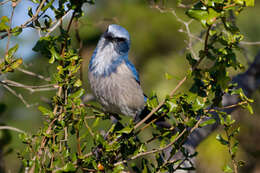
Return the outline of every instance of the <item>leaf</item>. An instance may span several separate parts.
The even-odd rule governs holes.
[[[220,134],[217,134],[216,139],[223,145],[227,145],[230,143],[228,141],[223,138]]]
[[[206,26],[206,21],[208,14],[209,13],[205,10],[195,9],[191,9],[186,12],[186,13],[189,17],[197,20],[201,22],[204,27]]]
[[[10,27],[8,26],[9,18],[7,16],[3,16],[1,17],[0,26],[0,31],[5,31],[9,29]]]
[[[189,62],[189,64],[193,67],[196,63],[197,65],[197,60],[193,58],[191,54],[189,52],[187,55],[186,53],[186,58]]]
[[[11,68],[14,69],[15,69],[20,66],[23,62],[22,58],[20,58],[15,60],[14,60],[11,65]]]
[[[231,149],[232,155],[233,157],[235,155],[238,149],[238,146],[239,144],[237,140],[232,147]]]
[[[233,169],[231,168],[227,165],[226,165],[221,169],[226,173],[233,173]]]
[[[166,72],[165,74],[165,78],[168,80],[170,80],[174,77],[173,76]]]
[[[246,4],[246,6],[252,6],[253,7],[255,2],[253,1],[255,0],[245,0]]]
[[[85,91],[82,87],[81,89],[80,89],[74,93],[69,96],[71,98],[79,98],[84,95]]]
[[[31,18],[33,16],[32,7],[29,7],[28,10],[28,14]]]
[[[12,32],[13,36],[17,36],[22,32],[22,28],[17,26],[13,28],[11,32]]]
[[[57,53],[54,47],[51,47],[50,51],[53,57],[58,60],[62,60],[61,56]]]
[[[247,103],[246,108],[249,112],[251,115],[255,113],[254,112],[252,107],[249,103],[248,105]]]
[[[78,87],[82,86],[82,82],[79,78],[74,84],[74,87]]]
[[[201,125],[198,126],[202,127],[213,124],[217,121],[216,120],[212,118],[210,119],[205,121],[199,124]]]
[[[169,110],[169,112],[173,112],[178,106],[176,103],[176,100],[170,99],[172,100],[167,100],[166,103],[165,103]]]
[[[65,172],[72,172],[76,171],[76,168],[74,164],[72,163],[67,163],[61,170]]]
[[[124,168],[125,169],[123,164],[121,164],[117,166],[113,169],[113,173],[119,173],[124,172]]]
[[[49,58],[49,63],[52,64],[55,62],[55,57],[53,56],[51,56],[50,60]]]
[[[19,45],[17,43],[16,45],[9,49],[8,52],[8,57],[12,57],[14,53],[18,50]]]
[[[197,122],[198,121],[194,118],[192,116],[186,124],[187,125],[190,127],[193,127]]]
[[[132,132],[133,130],[134,129],[128,126],[119,131],[116,132],[120,134],[122,133],[127,134],[128,134]]]
[[[42,112],[43,115],[53,117],[54,116],[52,111],[42,106],[39,106],[38,109],[41,113]]]

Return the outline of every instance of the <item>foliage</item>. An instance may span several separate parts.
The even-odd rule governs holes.
[[[236,172],[241,163],[235,159],[238,143],[234,137],[239,132],[239,128],[233,126],[235,122],[230,115],[226,114],[222,105],[222,98],[224,94],[239,95],[241,102],[234,106],[242,106],[252,112],[250,104],[252,100],[248,99],[240,88],[236,88],[235,84],[230,83],[231,79],[228,69],[238,70],[244,67],[238,62],[235,51],[239,49],[239,42],[244,38],[235,23],[234,14],[238,15],[245,7],[254,5],[254,0],[202,0],[185,4],[181,0],[177,3],[190,7],[186,13],[189,18],[200,22],[204,30],[203,47],[197,55],[192,48],[188,46],[189,51],[185,56],[190,65],[191,69],[181,81],[163,101],[159,103],[155,92],[151,95],[147,103],[151,111],[144,119],[136,124],[131,120],[127,122],[120,121],[111,125],[111,128],[104,134],[94,128],[111,116],[95,105],[88,103],[83,103],[82,98],[85,92],[82,86],[80,50],[72,49],[70,32],[73,22],[78,23],[79,18],[83,16],[82,8],[83,4],[94,4],[94,1],[86,0],[77,1],[69,0],[59,1],[58,6],[54,6],[54,1],[39,0],[32,0],[38,7],[34,13],[32,8],[28,8],[28,14],[31,18],[25,24],[11,28],[9,23],[13,19],[5,16],[1,18],[0,27],[1,32],[6,32],[1,38],[19,35],[25,27],[32,27],[46,34],[38,40],[33,50],[49,58],[49,63],[56,67],[57,71],[52,76],[51,84],[58,89],[56,95],[52,97],[51,107],[38,106],[39,110],[46,119],[45,125],[38,133],[33,135],[21,133],[20,138],[28,147],[18,155],[24,165],[25,169],[31,172],[61,172],[94,171],[120,172],[124,170],[132,170],[136,172],[151,172],[166,171],[173,172],[180,169],[187,170],[193,170],[195,166],[183,167],[183,163],[192,159],[198,153],[189,153],[184,146],[188,136],[196,129],[212,124],[219,120],[226,132],[226,139],[220,135],[216,137],[222,144],[228,147],[232,162],[232,168],[228,165],[223,168],[224,172]],[[14,58],[18,45],[9,49],[8,42],[4,60],[0,65],[1,74],[14,71],[22,64],[22,59]],[[174,10],[163,8],[164,3],[155,1],[153,5],[160,12],[172,13],[188,29],[190,24],[178,18]],[[172,124],[172,128],[168,129],[158,128],[153,122],[163,116]],[[188,93],[175,93],[187,79],[194,80]],[[148,127],[153,128],[153,137],[147,141],[143,141],[138,137]],[[53,20],[60,21],[59,34],[51,35],[55,26]],[[62,23],[63,16],[67,15],[72,10],[71,18],[66,26]],[[161,145],[151,150],[148,150],[150,142],[158,141]],[[156,115],[154,120],[143,127],[143,123],[153,115]],[[44,13],[48,10],[52,10],[55,15],[55,20]],[[185,158],[173,159],[177,153],[182,153]],[[164,150],[170,148],[170,156],[166,157]],[[14,10],[18,2],[13,1],[12,5]],[[87,135],[91,136],[92,141],[85,140]],[[199,66],[206,60],[207,67]],[[154,155],[153,159],[148,159],[146,155]],[[140,165],[134,160],[141,159]],[[192,42],[190,34],[188,39]],[[217,114],[218,118],[212,118]],[[7,82],[2,84],[8,86]],[[172,78],[168,73],[167,77]]]

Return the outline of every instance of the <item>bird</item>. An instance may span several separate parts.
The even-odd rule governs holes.
[[[107,112],[114,114],[118,114],[130,116],[137,122],[148,113],[146,105],[147,98],[144,93],[141,87],[139,75],[135,67],[128,58],[131,43],[130,38],[129,32],[123,27],[119,25],[115,24],[110,24],[105,32],[101,36],[90,60],[88,68],[88,78],[91,89],[97,101],[104,107]]]

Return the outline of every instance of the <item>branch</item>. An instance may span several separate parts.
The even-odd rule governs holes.
[[[30,106],[34,106],[29,104],[28,104],[26,100],[25,100],[21,94],[18,94],[12,89],[8,86],[7,85],[3,85],[4,89],[5,88],[10,92],[17,97],[24,103],[27,108],[32,107]]]
[[[15,131],[21,133],[25,133],[25,131],[19,129],[14,127],[8,126],[0,126],[0,130],[10,130]]]
[[[163,101],[159,103],[159,105],[155,108],[144,118],[137,124],[134,127],[134,129],[136,129],[140,126],[147,120],[158,110],[162,107],[165,102],[165,100],[163,100]],[[204,44],[204,51],[207,56],[208,50],[208,45],[207,47],[209,37],[209,33],[211,29],[211,26],[213,25],[210,25],[207,30]],[[172,97],[176,92],[183,84],[187,79],[187,76],[185,76],[177,85],[170,93],[169,96]],[[205,57],[201,57],[197,62],[192,68],[192,71],[197,68],[200,63],[201,63],[204,58]],[[173,11],[172,9],[172,13],[176,13]]]
[[[8,80],[7,79],[5,80],[0,81],[0,83],[4,85],[16,87],[23,88],[31,92],[31,93],[35,92],[44,91],[48,91],[55,90],[58,88],[55,85],[51,84],[36,86],[31,86],[22,84],[14,81]]]
[[[253,42],[241,41],[240,44],[245,45],[260,45],[260,41],[256,42]]]
[[[66,14],[62,16],[58,21],[54,21],[53,23],[55,23],[56,22],[56,23],[53,27],[49,29],[48,33],[45,35],[46,37],[50,35],[61,23],[62,20],[68,15],[71,10],[69,10],[65,13]]]
[[[260,86],[260,50],[257,56],[256,56],[254,61],[247,71],[234,77],[232,81],[233,82],[238,84],[237,88],[242,88],[247,97],[250,97]],[[217,120],[215,124],[209,125],[202,128],[196,129],[188,138],[184,145],[184,146],[190,153],[194,153],[196,149],[197,146],[203,141],[218,128],[219,124],[220,126],[219,120],[217,114],[213,117]],[[234,110],[238,108],[238,106],[244,104],[243,102],[240,102],[240,100],[237,96],[231,95],[225,95],[224,94],[222,103],[224,107],[223,106],[224,111],[228,114],[231,114]],[[178,155],[173,157],[172,160],[176,160],[177,158],[182,159],[186,158],[180,153],[178,153]],[[170,151],[167,151],[165,154],[169,156]],[[191,160],[194,165],[195,163],[195,158]],[[213,110],[208,110],[211,111]],[[203,119],[206,120],[208,119]],[[187,170],[186,173],[188,172]]]
[[[49,77],[47,78],[39,74],[37,74],[33,72],[20,68],[15,69],[28,75],[29,75],[33,76],[46,81],[49,82],[51,81]]]

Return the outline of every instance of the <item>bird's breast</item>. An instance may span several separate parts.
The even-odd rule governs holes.
[[[88,75],[91,88],[98,101],[110,112],[133,116],[134,117],[141,112],[144,107],[145,102],[144,101],[144,97],[143,92],[140,86],[136,81],[132,73],[124,62],[118,66],[114,72],[107,76],[95,75],[90,71]]]

